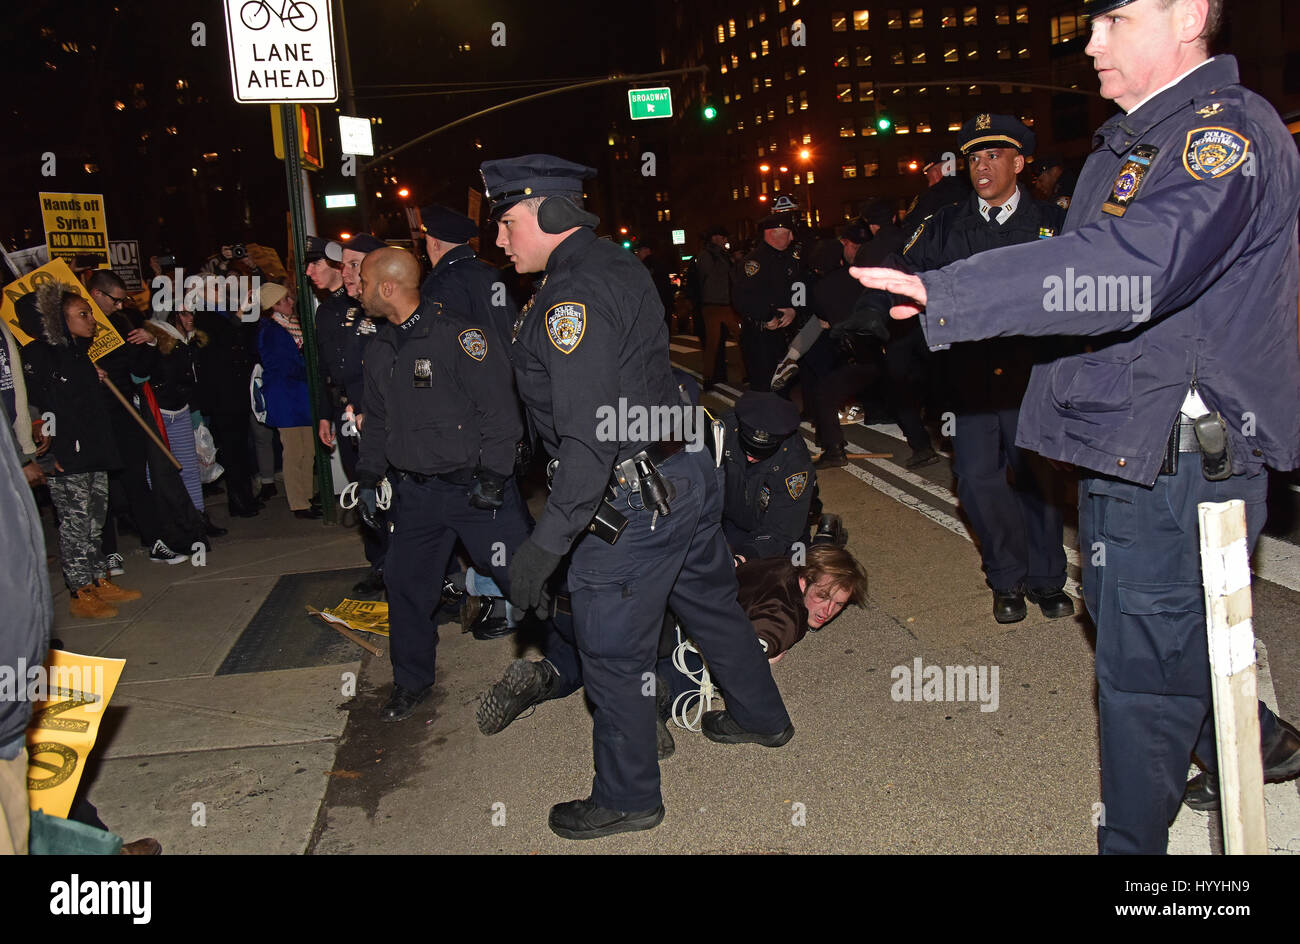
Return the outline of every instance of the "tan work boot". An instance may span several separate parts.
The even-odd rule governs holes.
[[[90,584],[78,589],[75,596],[70,598],[70,614],[76,617],[92,619],[104,619],[114,617],[118,615],[117,609],[100,598],[94,585]]]
[[[141,591],[122,588],[115,584],[108,578],[100,578],[95,581],[95,592],[99,599],[108,603],[115,603],[132,601],[140,599],[142,595]]]

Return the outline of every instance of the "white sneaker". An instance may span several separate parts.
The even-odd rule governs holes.
[[[779,391],[789,384],[798,372],[799,366],[797,361],[785,359],[778,366],[769,385],[772,391]]]
[[[124,559],[121,554],[115,553],[111,553],[107,558],[108,571],[110,576],[121,576],[125,574],[124,565]]]
[[[151,548],[149,557],[152,562],[160,562],[172,565],[184,563],[189,559],[187,555],[179,554],[173,551],[159,538]]]

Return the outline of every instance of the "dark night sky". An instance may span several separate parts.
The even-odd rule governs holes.
[[[164,245],[187,257],[206,252],[223,233],[283,244],[284,183],[282,165],[272,157],[268,114],[264,106],[234,104],[230,87],[222,4],[217,0],[31,0],[9,6],[0,54],[6,89],[5,150],[0,156],[0,239],[15,248],[43,241],[36,195],[39,190],[105,193],[110,238],[139,238],[146,254]],[[398,83],[494,82],[541,78],[579,78],[658,69],[652,5],[609,5],[583,0],[561,6],[497,0],[474,5],[442,0],[347,0],[348,31],[360,114],[384,118],[375,143],[381,151],[471,111],[531,92],[536,88],[393,98],[372,87]],[[600,157],[612,116],[625,110],[625,86],[612,86],[510,109],[453,130],[397,157],[396,174],[418,203],[441,200],[462,209],[481,160],[543,150],[594,163]],[[322,106],[328,172],[340,159],[328,140],[336,128],[332,106]],[[312,178],[318,192],[342,188],[343,178],[336,171]],[[55,178],[41,176],[41,155],[52,150],[60,158]],[[207,46],[197,49],[189,42],[194,21],[207,25]],[[322,216],[322,232],[355,224],[344,216]],[[491,46],[495,22],[505,23],[506,45]],[[252,220],[246,227],[240,217],[246,203]],[[201,158],[209,151],[221,156],[209,164]],[[97,174],[84,172],[86,163],[99,165]]]

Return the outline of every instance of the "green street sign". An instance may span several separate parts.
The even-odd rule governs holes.
[[[630,117],[635,120],[673,117],[672,101],[670,88],[652,88],[630,89],[628,94]]]

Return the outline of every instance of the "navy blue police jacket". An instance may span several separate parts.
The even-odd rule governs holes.
[[[367,348],[365,364],[365,422],[361,434],[358,480],[367,485],[382,479],[389,465],[401,471],[427,475],[485,469],[505,479],[514,471],[515,445],[523,431],[510,383],[510,367],[507,355],[482,327],[424,298],[414,314],[400,326],[385,321]]]
[[[760,325],[780,316],[779,308],[794,308],[797,316],[802,314],[807,302],[799,300],[805,296],[808,278],[801,262],[793,247],[780,252],[762,240],[742,263],[732,289],[732,304],[745,319]]]
[[[650,442],[669,438],[649,420],[648,412],[683,408],[672,373],[664,309],[648,271],[635,256],[581,226],[553,250],[535,296],[522,309],[511,352],[519,394],[548,453],[559,460],[548,502],[530,538],[544,550],[563,555],[586,530],[605,494],[616,461],[630,457]]]
[[[726,420],[722,468],[725,476],[724,532],[732,552],[751,560],[788,556],[793,543],[808,540],[808,522],[812,498],[816,488],[816,476],[808,450],[800,433],[791,434],[772,456],[751,464],[741,445],[736,417],[732,413]]]
[[[1209,409],[1220,411],[1229,428],[1235,472],[1300,465],[1300,357],[1297,353],[1297,213],[1300,209],[1300,154],[1271,105],[1239,84],[1236,59],[1225,55],[1210,60],[1129,114],[1118,114],[1100,127],[1071,203],[1063,236],[997,250],[921,275],[928,296],[922,323],[929,346],[1014,334],[1090,336],[1089,350],[1035,366],[1020,414],[1017,443],[1042,455],[1135,483],[1151,485],[1159,472],[1170,429],[1193,385]]]
[[[461,245],[452,249],[442,256],[421,285],[420,293],[439,302],[447,309],[460,314],[493,331],[493,339],[505,348],[510,342],[514,320],[517,316],[517,307],[507,291],[504,280],[498,270],[478,257],[470,245]]]
[[[376,323],[367,318],[359,302],[347,295],[346,290],[340,287],[319,304],[316,313],[316,335],[322,373],[332,391],[334,402],[325,401],[319,406],[322,418],[336,418],[344,405],[351,404],[355,413],[365,413],[363,351],[377,333]]]

